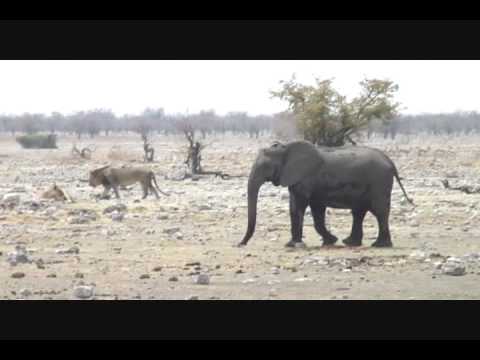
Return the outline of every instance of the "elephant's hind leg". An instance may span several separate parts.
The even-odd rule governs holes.
[[[332,245],[339,239],[327,230],[325,224],[325,217],[326,207],[322,205],[311,203],[310,205],[314,222],[314,227],[317,232],[323,239],[323,245]]]
[[[353,221],[351,233],[348,238],[344,239],[343,243],[348,246],[362,246],[363,230],[363,221],[366,214],[367,210],[363,208],[357,209],[352,210]]]
[[[290,190],[290,204],[291,230],[291,240],[284,246],[290,247],[294,247],[302,243],[303,225],[304,215],[308,202],[306,199],[300,196],[296,195]]]
[[[389,198],[385,205],[376,207],[371,210],[375,216],[377,220],[378,224],[378,236],[376,241],[371,245],[374,247],[392,247],[393,245],[391,241],[391,237],[389,227],[389,223],[390,203]]]

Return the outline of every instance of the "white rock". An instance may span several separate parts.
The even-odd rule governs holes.
[[[74,288],[74,296],[80,299],[87,299],[93,297],[94,293],[94,287],[92,286],[81,285]]]
[[[32,292],[30,290],[26,289],[21,289],[20,292],[19,292],[22,297],[27,297],[31,296]]]
[[[462,256],[462,257],[465,261],[474,262],[480,261],[480,253],[472,253]]]
[[[411,258],[415,260],[423,261],[428,257],[426,253],[423,251],[415,250],[408,256]]]
[[[20,201],[20,194],[8,193],[4,195],[2,201],[4,204],[11,205],[19,205]]]
[[[313,257],[306,258],[303,262],[304,265],[312,264],[317,265],[327,265],[329,262],[327,258],[318,256],[311,256]]]
[[[460,276],[465,274],[466,270],[466,268],[464,262],[460,259],[455,257],[451,257],[447,259],[447,260],[442,266],[442,271],[444,274],[456,276]]]

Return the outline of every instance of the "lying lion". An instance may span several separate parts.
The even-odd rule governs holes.
[[[71,197],[67,197],[65,192],[54,183],[50,188],[41,194],[41,198],[44,199],[52,199],[56,201],[69,201],[73,202],[73,200]]]

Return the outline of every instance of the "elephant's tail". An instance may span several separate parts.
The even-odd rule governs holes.
[[[393,161],[391,161],[394,171],[394,175],[398,183],[401,188],[404,195],[407,200],[411,205],[415,206],[415,205],[412,199],[409,198],[404,188],[399,176],[398,171]]]

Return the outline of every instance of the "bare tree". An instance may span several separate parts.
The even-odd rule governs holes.
[[[147,135],[143,134],[142,135],[144,155],[144,162],[153,162],[154,160],[154,149],[149,143]]]
[[[77,147],[74,143],[71,151],[72,155],[82,157],[80,158],[88,160],[91,159],[92,154],[96,149],[97,148],[93,145],[92,145],[79,149]]]

